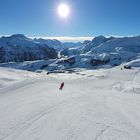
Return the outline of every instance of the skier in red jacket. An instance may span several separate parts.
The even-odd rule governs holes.
[[[64,82],[62,82],[59,89],[62,90],[64,86]]]

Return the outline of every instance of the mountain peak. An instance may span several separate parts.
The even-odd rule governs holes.
[[[92,40],[107,40],[105,39],[107,38],[102,35],[96,37]]]
[[[11,35],[10,38],[28,38],[23,34],[13,34],[15,35]]]

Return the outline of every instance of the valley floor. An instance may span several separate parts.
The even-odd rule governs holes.
[[[52,74],[48,75],[44,74],[36,74],[23,71],[18,71],[1,68],[0,72],[6,74],[7,79],[0,75],[1,84],[0,88],[0,140],[140,140],[140,73],[139,69],[127,70],[125,69],[121,70],[121,66],[112,69],[88,70],[83,70],[79,72],[71,74]],[[7,72],[14,80],[13,84],[5,85],[10,78],[8,80]],[[64,81],[66,85],[62,91],[59,90],[60,83]],[[17,81],[16,77],[19,77]]]

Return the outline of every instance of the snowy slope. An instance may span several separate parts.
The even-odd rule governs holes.
[[[140,68],[140,58],[133,60],[129,62],[126,64],[127,66],[136,67]]]
[[[27,71],[27,72],[20,70],[21,71],[9,68],[0,68],[0,89],[7,87],[14,84],[28,79],[28,80],[33,77],[36,78],[38,77],[38,74],[30,72]]]
[[[129,51],[136,52],[136,53],[140,51],[140,36],[136,36],[138,37],[131,37],[117,38],[110,40],[105,43],[100,45],[101,46],[98,46],[96,50],[100,52],[101,51],[111,52],[116,51]]]
[[[4,88],[0,90],[0,139],[3,140],[72,140],[115,140],[140,140],[140,101],[140,71],[136,68],[132,70],[121,70],[122,65],[111,69],[89,70],[84,70],[71,74],[52,74],[48,75],[44,74],[40,74],[39,79],[34,75],[29,79],[20,82]],[[65,83],[65,88],[60,92],[58,88],[63,80]],[[5,78],[1,76],[8,71],[2,68],[0,78]],[[17,71],[16,71],[13,70],[9,75],[14,75],[15,79]],[[28,74],[25,70],[22,75]]]
[[[47,60],[40,60],[32,61],[18,62],[12,62],[4,63],[0,64],[0,67],[12,68],[17,69],[31,71],[35,71],[41,69],[46,66],[47,66],[52,63],[57,61],[55,60],[57,59],[49,59]]]
[[[76,46],[78,47],[73,47],[65,49],[60,53],[63,55],[69,56],[76,55],[76,53],[79,54],[84,54],[90,51],[94,48],[102,44],[103,44],[108,41],[114,39],[114,37],[107,38],[101,35],[102,36],[98,36],[94,38],[93,39],[92,41],[86,40],[81,44],[79,45]]]

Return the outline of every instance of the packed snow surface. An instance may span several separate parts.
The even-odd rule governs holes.
[[[95,70],[86,70],[82,69],[78,72],[70,74],[51,74],[47,75],[44,73],[37,74],[30,72],[5,68],[0,68],[0,82],[3,83],[0,88],[0,140],[140,140],[140,71],[137,67],[130,70],[120,68],[124,67],[122,65],[114,68]],[[65,83],[64,89],[60,91],[58,86],[64,81]]]

